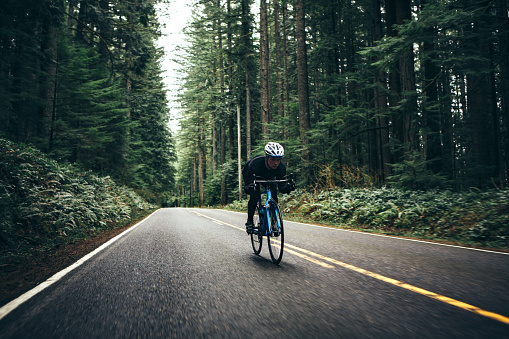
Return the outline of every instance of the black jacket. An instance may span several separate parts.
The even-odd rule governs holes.
[[[281,180],[286,174],[286,167],[282,161],[276,170],[268,169],[265,165],[265,156],[261,155],[253,158],[246,162],[243,169],[243,174],[245,185],[245,187],[249,186],[254,180],[253,174],[264,178],[269,180],[272,179],[276,179]],[[279,190],[283,193],[285,193],[287,185],[286,183],[279,183]]]

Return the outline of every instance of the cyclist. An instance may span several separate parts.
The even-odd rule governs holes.
[[[253,218],[256,208],[257,203],[260,198],[260,193],[256,188],[254,182],[254,176],[262,177],[267,180],[275,179],[278,180],[282,179],[286,174],[286,168],[284,164],[281,160],[284,155],[284,148],[278,143],[270,142],[265,145],[265,155],[256,156],[248,161],[246,163],[243,168],[243,173],[245,185],[244,190],[250,197],[248,204],[248,216],[246,224],[246,231],[248,234],[252,233],[254,225]],[[293,180],[289,183],[282,183],[278,184],[279,191],[284,194],[295,190],[295,184]],[[272,194],[277,203],[277,190],[275,188]]]

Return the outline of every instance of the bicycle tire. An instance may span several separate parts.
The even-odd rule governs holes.
[[[263,237],[261,233],[260,228],[259,220],[257,216],[254,216],[254,221],[256,233],[252,233],[250,234],[251,242],[252,247],[255,254],[258,255],[261,251],[262,247],[262,243]]]
[[[271,233],[267,236],[270,255],[274,264],[279,264],[281,260],[283,255],[284,243],[284,235],[283,220],[282,220],[279,206],[276,204],[271,204],[269,207],[269,215],[271,226]],[[277,224],[279,220],[279,225]]]

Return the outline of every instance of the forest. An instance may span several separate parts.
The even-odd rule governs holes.
[[[443,189],[457,192],[469,189],[501,189],[507,186],[509,138],[509,25],[507,0],[480,1],[466,0],[259,0],[200,0],[195,3],[193,17],[185,32],[189,45],[180,51],[182,82],[180,101],[183,108],[177,140],[178,159],[175,192],[178,205],[187,206],[225,204],[239,199],[238,167],[248,159],[263,152],[263,145],[268,141],[277,141],[285,147],[285,165],[296,175],[299,187],[310,190],[359,187],[390,187],[405,190]]]
[[[177,94],[181,107],[178,132],[169,130],[170,111],[160,63],[165,53],[156,43],[161,33],[158,17],[161,7],[172,12],[172,1],[140,0],[3,0],[0,7],[0,138],[32,145],[59,162],[73,164],[130,187],[150,202],[166,206],[226,205],[240,198],[238,168],[253,155],[260,154],[266,141],[277,141],[286,148],[285,164],[296,176],[299,188],[311,191],[333,188],[384,187],[406,190],[440,189],[453,191],[503,189],[508,184],[509,116],[509,32],[508,1],[438,0],[192,0],[193,16],[184,32],[188,43],[179,50],[181,89]]]
[[[154,1],[66,0],[2,0],[0,7],[0,116],[0,137],[14,142],[30,144],[61,163],[77,164],[83,172],[92,171],[101,176],[109,176],[117,183],[134,189],[147,200],[160,204],[173,188],[175,172],[174,164],[176,159],[173,136],[168,128],[169,112],[160,64],[164,52],[155,44],[161,33]]]

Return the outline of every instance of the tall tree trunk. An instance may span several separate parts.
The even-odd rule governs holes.
[[[211,159],[212,175],[215,176],[217,171],[217,132],[216,117],[215,112],[216,111],[212,110],[211,115],[211,136],[212,150]]]
[[[268,129],[270,100],[269,94],[270,84],[269,61],[268,23],[267,20],[267,5],[266,0],[260,0],[260,86],[261,108],[262,138],[266,139],[268,136]]]
[[[344,30],[345,46],[345,70],[347,74],[354,73],[355,71],[355,55],[354,36],[352,20],[352,0],[348,0],[346,3],[346,14],[343,20],[343,25],[346,29]],[[357,108],[360,98],[360,94],[357,88],[356,81],[346,81],[346,90],[344,96],[346,100],[345,104],[350,107]],[[351,146],[351,163],[358,167],[363,166],[360,136],[357,136],[349,139]]]
[[[444,70],[440,76],[441,90],[440,97],[441,125],[442,147],[442,169],[448,179],[454,179],[454,150],[453,143],[452,120],[452,104],[451,95],[450,70]]]
[[[57,102],[58,84],[59,70],[58,66],[59,62],[57,54],[57,59],[56,63],[57,63],[55,71],[55,77],[53,83],[53,93],[52,97],[53,101],[51,107],[52,107],[51,112],[51,118],[50,127],[49,140],[48,151],[50,152],[53,150],[55,134],[55,125],[57,118]]]
[[[42,37],[41,51],[44,56],[44,61],[41,66],[42,68],[42,75],[40,82],[41,90],[43,91],[42,96],[45,100],[42,106],[42,118],[40,126],[41,130],[41,138],[47,141],[43,148],[46,151],[52,150],[51,149],[53,141],[54,125],[56,118],[56,113],[57,107],[56,103],[57,97],[57,65],[58,67],[57,60],[57,39],[56,30],[53,23],[49,18],[43,19],[43,30],[45,34]]]
[[[233,86],[233,69],[232,52],[233,54],[232,45],[232,39],[231,16],[231,0],[227,0],[227,58],[228,90],[228,105],[229,109],[228,116],[228,131],[229,149],[230,159],[234,160],[236,156],[235,147],[234,116],[235,118],[234,109],[234,104],[232,100]]]
[[[401,97],[404,103],[402,106],[403,112],[402,110],[403,129],[400,133],[402,136],[402,141],[410,146],[410,149],[415,149],[416,145],[414,144],[416,140],[414,128],[415,114],[417,111],[417,105],[415,93],[416,86],[415,81],[414,60],[413,47],[411,46],[404,50],[399,59],[399,65],[401,89]],[[397,0],[397,24],[402,24],[407,20],[411,20],[411,0]]]
[[[203,143],[204,139],[203,132],[204,134],[203,127],[203,119],[199,117],[198,136],[198,192],[198,207],[202,207],[204,199],[204,147]]]
[[[384,71],[380,71],[375,74],[374,81],[375,85],[373,95],[374,93],[374,104],[376,115],[376,140],[378,160],[378,169],[382,175],[382,183],[390,174],[390,168],[387,164],[391,163],[391,158],[389,144],[389,135],[387,110],[386,80],[386,75]],[[381,15],[381,5],[380,0],[374,0],[372,10],[373,16],[372,29],[372,36],[374,44],[382,39],[383,35]]]
[[[109,58],[109,51],[107,43],[109,39],[109,31],[110,29],[108,19],[109,21],[109,14],[110,0],[100,0],[99,5],[102,13],[101,18],[99,21],[99,53],[102,61],[106,63]]]
[[[402,122],[395,108],[399,105],[399,99],[400,101],[399,93],[401,93],[401,87],[399,75],[399,64],[395,63],[392,70],[389,74],[389,81],[390,93],[388,99],[391,114],[390,117],[392,129],[392,139],[396,139],[394,144],[396,149],[394,151],[395,163],[402,161],[404,152],[403,153],[398,143],[402,142],[401,138]],[[396,0],[385,0],[386,8],[387,35],[390,37],[397,37],[397,32],[393,26],[397,24],[396,11]]]
[[[217,111],[213,109],[211,112],[211,132],[212,154],[211,156],[212,160],[212,173],[214,177],[217,173],[218,163],[218,137],[217,128],[218,130],[217,121]],[[215,60],[212,63],[212,79],[217,79],[217,64]],[[216,36],[212,36],[212,46],[217,50],[219,49],[216,43]],[[213,31],[217,31],[217,21],[213,21]]]
[[[246,92],[246,150],[246,155],[247,159],[251,159],[252,149],[252,129],[251,106],[250,83],[249,56],[247,55],[243,58],[245,58],[245,66],[246,66],[245,70]]]
[[[304,165],[304,179],[307,183],[309,172],[309,161],[308,138],[307,133],[309,130],[310,125],[309,102],[308,76],[307,61],[306,39],[305,24],[305,7],[304,0],[297,0],[295,5],[296,35],[297,68],[298,90],[300,139],[304,147],[303,155]]]
[[[344,35],[345,43],[344,41],[345,59],[345,69],[346,73],[351,73],[355,72],[355,52],[354,39],[355,33],[352,27],[353,26],[352,21],[353,19],[351,14],[352,12],[352,0],[348,0],[346,3],[346,9],[345,7],[346,14],[343,19]],[[347,99],[347,105],[351,106],[358,107],[358,100],[357,96],[359,94],[357,90],[356,81],[346,81],[346,91],[345,96]]]
[[[415,78],[413,54],[411,46],[401,52],[397,61],[395,69],[390,75],[390,80],[391,94],[389,98],[389,103],[392,110],[392,121],[395,136],[400,145],[395,151],[397,162],[403,161],[406,153],[405,150],[411,150],[417,146],[413,143],[416,141],[413,123],[414,123],[414,115],[417,110],[415,95]],[[399,33],[392,27],[396,24],[399,25],[403,24],[406,20],[411,20],[411,0],[386,0],[387,28],[389,36],[398,36]]]
[[[489,185],[492,179],[496,176],[495,163],[493,132],[493,126],[491,118],[492,114],[492,104],[491,95],[492,88],[489,76],[481,74],[477,75],[467,75],[468,95],[467,93],[468,110],[471,120],[473,143],[473,151],[476,164],[474,172],[477,177],[477,184],[481,187],[485,187]]]
[[[314,114],[310,118],[311,122],[313,123],[317,121],[321,121],[320,118],[321,113],[320,102],[320,67],[316,62],[312,70],[314,90]],[[316,27],[312,27],[311,31],[313,44],[314,46],[318,46],[319,40],[317,35],[318,33]]]
[[[190,192],[190,206],[194,206],[194,198],[193,196],[196,189],[197,170],[196,157],[194,157],[193,160],[193,168],[191,181]]]
[[[222,32],[221,27],[221,22],[219,17],[217,21],[218,39],[219,65],[218,66],[220,82],[220,87],[221,99],[225,97],[224,71],[223,58]],[[226,122],[224,118],[220,122],[220,166],[224,165],[226,161]],[[221,204],[227,204],[227,199],[226,178],[224,172],[222,170],[221,177]],[[220,8],[221,6],[221,0],[217,0],[217,7]],[[221,116],[224,117],[225,112],[221,112]]]
[[[284,80],[283,93],[284,109],[285,115],[288,110],[289,98],[290,89],[289,80],[289,73],[288,58],[290,53],[288,46],[288,34],[287,23],[288,13],[287,2],[283,1],[282,9],[283,39],[283,78]],[[287,127],[283,125],[283,138],[285,141],[288,137]]]
[[[82,0],[80,1],[79,10],[77,28],[76,37],[78,41],[86,43],[86,38],[88,30],[85,26],[87,21],[88,13],[87,14],[88,8],[88,0]]]
[[[500,96],[501,125],[502,123],[501,129],[505,133],[501,136],[501,140],[500,144],[502,149],[501,157],[502,161],[500,165],[501,169],[501,177],[507,186],[509,179],[509,37],[506,33],[505,35],[500,35],[499,42],[500,54],[499,59],[501,60],[500,67],[499,87],[498,92]],[[497,16],[507,21],[508,17],[508,5],[507,0],[497,0],[496,6],[497,10]]]
[[[220,143],[221,147],[220,156],[220,163],[225,165],[226,161],[226,154],[225,150],[226,136],[226,128],[225,124],[221,124],[220,129]],[[225,174],[223,170],[221,170],[221,204],[224,205],[227,203],[227,192],[226,179]]]
[[[275,47],[276,69],[277,96],[277,106],[278,114],[281,118],[285,116],[284,107],[283,84],[281,72],[283,63],[281,49],[281,39],[280,16],[280,7],[279,0],[273,0],[273,6],[274,10],[273,14],[274,18],[274,31]]]
[[[75,14],[74,12],[78,1],[76,0],[69,0],[68,3],[68,8],[67,27],[67,33],[69,38],[73,36],[73,32],[74,32],[73,28],[75,24]]]
[[[239,201],[243,200],[242,199],[243,192],[242,185],[242,157],[241,136],[241,125],[240,110],[240,106],[238,102],[236,106],[237,110],[237,163],[238,179],[239,197]]]
[[[242,36],[244,41],[243,45],[244,49],[244,63],[245,71],[246,111],[246,153],[247,159],[251,159],[251,150],[252,146],[251,135],[252,131],[251,124],[251,94],[250,83],[251,79],[250,72],[250,61],[251,45],[249,21],[250,11],[249,0],[242,0]]]
[[[428,162],[428,168],[435,174],[442,172],[442,148],[440,122],[441,118],[438,106],[438,87],[439,71],[434,62],[434,44],[426,41],[422,44],[422,53],[425,54],[421,57],[424,72],[423,89],[423,100],[422,109],[426,130],[424,134],[425,140],[426,159]],[[430,33],[434,32],[434,28],[429,28]]]
[[[477,178],[477,184],[481,187],[488,187],[492,185],[492,181],[498,176],[498,160],[497,143],[498,131],[496,98],[493,73],[489,71],[481,72],[480,70],[487,70],[491,69],[491,63],[487,60],[492,60],[491,49],[490,42],[485,40],[478,36],[472,34],[472,43],[478,47],[479,55],[483,60],[477,60],[472,62],[472,69],[479,70],[478,72],[467,74],[467,110],[471,123],[473,142],[473,152],[475,164],[473,173]],[[482,25],[480,22],[474,22],[470,28],[472,32],[479,30]],[[466,35],[470,32],[468,29]]]
[[[340,60],[341,62],[341,51],[339,47],[343,44],[342,41],[342,0],[336,0],[331,2],[331,6],[332,10],[328,12],[330,22],[332,38],[337,41],[328,53],[328,67],[326,67],[326,74],[328,81],[326,84],[328,88],[336,88],[327,97],[327,102],[330,107],[338,106],[341,105],[341,86],[336,86],[335,79],[338,79],[341,71]],[[343,141],[338,140],[339,130],[333,125],[329,125],[329,138],[338,141],[334,143],[333,153],[336,160],[339,165],[342,165],[342,157],[341,153]],[[337,166],[334,171],[338,169],[341,174],[341,167]]]

